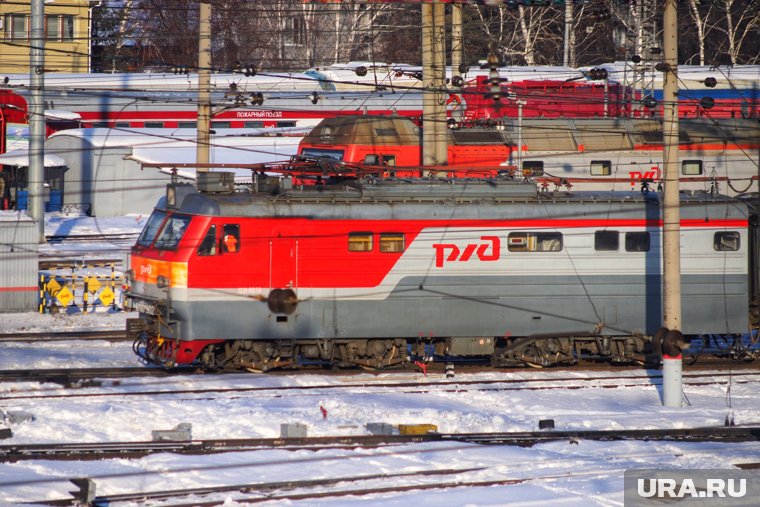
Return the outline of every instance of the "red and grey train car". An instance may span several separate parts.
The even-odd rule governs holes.
[[[260,179],[257,190],[241,192],[200,192],[187,185],[170,185],[132,251],[127,306],[140,313],[127,324],[138,354],[150,362],[169,366],[196,363],[206,368],[243,368],[261,370],[310,363],[381,368],[424,357],[489,358],[495,366],[570,363],[586,355],[617,361],[641,361],[647,353],[649,338],[662,324],[662,203],[660,193],[543,193],[533,184],[511,180],[381,180],[289,188],[289,178],[267,186]],[[698,193],[681,197],[682,332],[689,337],[709,334],[738,335],[756,327],[753,310],[758,300],[758,219],[748,202],[719,195]]]

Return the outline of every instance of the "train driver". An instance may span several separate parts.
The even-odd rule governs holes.
[[[223,242],[225,251],[230,253],[234,253],[238,251],[239,239],[239,226],[235,224],[236,225],[224,225],[224,231]]]

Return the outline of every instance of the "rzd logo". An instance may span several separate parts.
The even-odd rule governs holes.
[[[482,243],[472,244],[467,244],[463,250],[455,244],[447,243],[433,244],[433,248],[435,249],[436,267],[443,267],[445,262],[467,262],[475,253],[480,261],[497,261],[500,257],[500,238],[496,236],[480,236]]]
[[[660,179],[661,173],[659,167],[654,166],[651,171],[629,171],[630,183],[632,187],[643,180],[655,180]]]

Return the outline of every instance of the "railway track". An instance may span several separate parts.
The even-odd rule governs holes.
[[[681,442],[747,442],[760,441],[760,426],[724,426],[718,427],[616,430],[574,430],[560,431],[552,430],[517,432],[481,433],[429,433],[421,435],[362,435],[295,438],[217,439],[212,440],[178,441],[115,442],[101,443],[29,444],[0,445],[0,461],[5,463],[36,459],[55,460],[97,460],[113,458],[138,458],[152,454],[167,452],[190,455],[281,449],[292,451],[303,450],[371,448],[434,442],[452,442],[465,444],[498,445],[529,447],[545,442],[590,440],[599,441],[620,441],[635,440]]]
[[[102,398],[117,397],[121,398],[181,396],[190,399],[199,396],[215,395],[228,396],[241,396],[247,393],[258,397],[307,396],[320,397],[330,392],[359,390],[374,394],[423,394],[435,392],[492,392],[596,388],[607,389],[636,388],[645,385],[659,385],[662,380],[662,373],[645,373],[633,375],[604,375],[527,378],[475,379],[457,379],[418,377],[411,380],[375,379],[358,379],[353,382],[349,376],[344,383],[329,383],[310,385],[294,385],[227,387],[169,388],[169,384],[163,384],[161,389],[93,392],[81,392],[76,389],[101,387],[100,379],[122,379],[132,377],[160,377],[165,378],[197,374],[202,378],[216,378],[192,368],[178,368],[174,370],[166,370],[155,368],[90,368],[62,370],[12,370],[0,371],[0,382],[45,382],[54,383],[75,390],[62,392],[56,389],[45,394],[35,390],[31,395],[17,392],[5,395],[4,400],[35,400],[77,398]],[[760,373],[753,371],[683,373],[683,384],[687,386],[700,386],[733,383],[760,383]]]
[[[54,244],[77,243],[89,242],[126,244],[133,245],[139,235],[139,231],[135,233],[108,233],[86,234],[64,235],[47,235],[46,239],[49,244]]]
[[[0,333],[0,342],[22,342],[26,343],[39,342],[55,342],[77,340],[101,340],[114,342],[127,341],[126,331],[119,329],[117,330],[89,331],[85,330],[79,331],[65,331],[52,333],[48,331],[46,332],[26,332]]]

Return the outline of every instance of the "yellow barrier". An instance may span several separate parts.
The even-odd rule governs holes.
[[[110,274],[100,275],[75,273],[73,267],[70,274],[52,274],[40,273],[39,292],[40,296],[39,313],[43,313],[47,310],[51,313],[74,308],[84,313],[95,311],[99,302],[102,307],[110,307],[112,311],[120,310],[117,304],[117,283],[121,286],[125,281],[123,276],[116,276],[114,264],[93,263],[92,265],[84,265],[83,268],[110,267]]]

